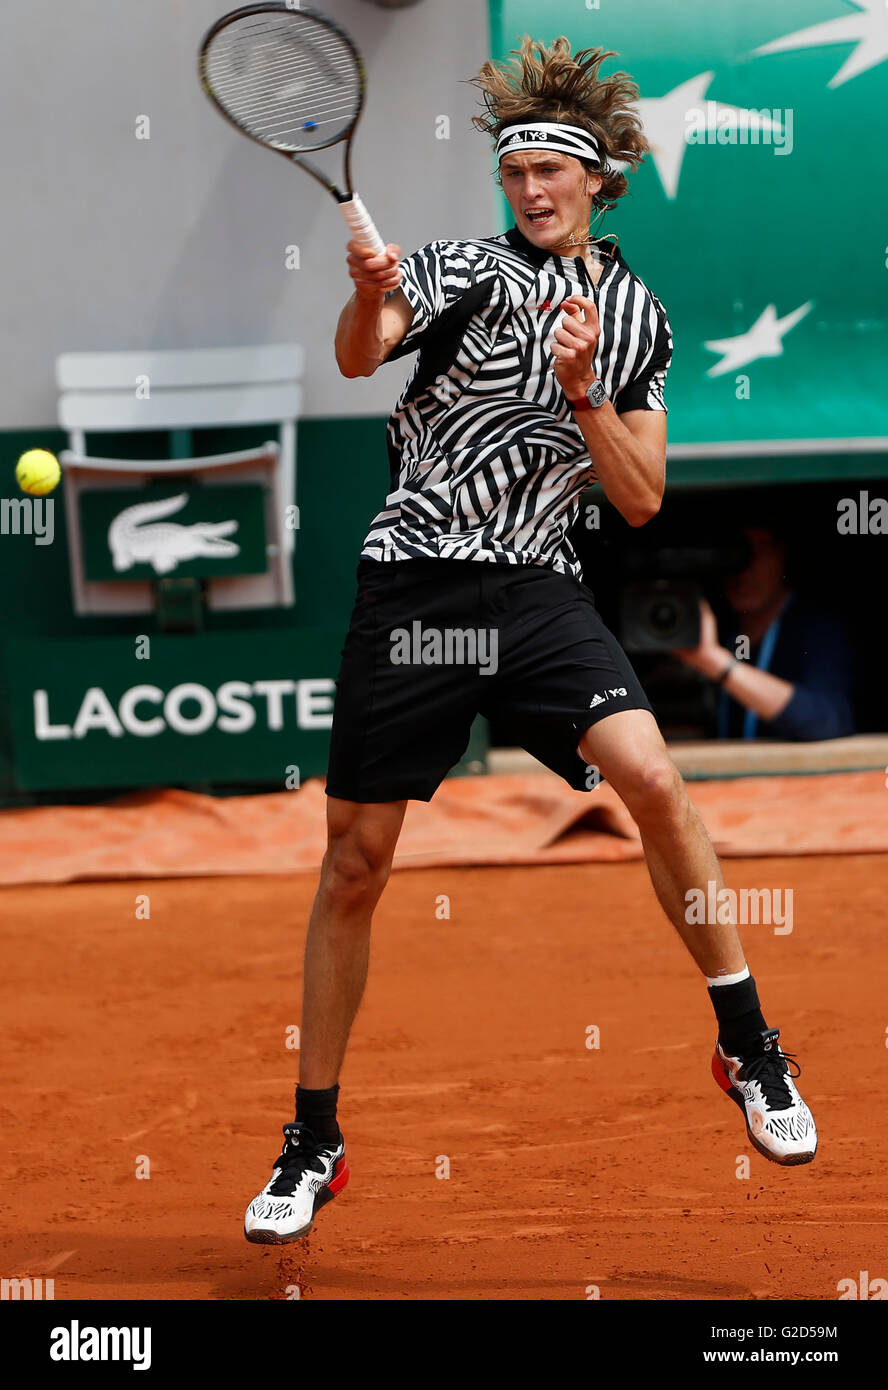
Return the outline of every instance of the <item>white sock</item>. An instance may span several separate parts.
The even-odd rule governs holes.
[[[715,987],[734,984],[742,981],[750,977],[750,971],[747,964],[740,972],[732,974],[724,975],[714,978],[706,977],[706,982],[709,987]]]

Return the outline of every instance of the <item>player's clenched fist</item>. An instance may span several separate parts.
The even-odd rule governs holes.
[[[354,283],[356,295],[361,298],[377,300],[398,287],[401,280],[400,259],[401,247],[395,244],[387,244],[384,252],[380,253],[355,240],[350,240],[347,244],[349,273]]]
[[[555,363],[555,376],[568,399],[581,399],[595,379],[594,360],[600,334],[600,323],[594,302],[580,295],[571,295],[560,306],[564,313],[555,331],[551,348]]]

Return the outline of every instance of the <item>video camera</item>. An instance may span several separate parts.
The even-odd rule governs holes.
[[[623,582],[620,601],[619,622],[621,643],[627,651],[652,653],[697,646],[700,640],[700,597],[719,588],[720,581],[744,568],[750,557],[750,548],[743,535],[737,535],[716,546],[660,546],[653,550],[631,547],[623,556]]]

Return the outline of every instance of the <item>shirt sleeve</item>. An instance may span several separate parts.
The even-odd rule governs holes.
[[[767,722],[769,736],[796,741],[826,740],[850,735],[855,732],[853,701],[855,682],[855,654],[841,623],[830,617],[820,621],[810,620],[795,638],[796,651],[790,653],[790,671],[786,673],[776,663],[771,669],[774,674],[791,680],[795,687],[793,695],[780,714]]]
[[[452,241],[439,240],[426,245],[400,262],[402,277],[400,287],[413,308],[413,318],[405,335],[388,355],[387,362],[420,348],[424,336],[441,316],[473,284],[472,267],[463,247]]]
[[[667,412],[664,395],[666,374],[672,361],[673,343],[671,328],[663,306],[655,296],[651,295],[657,319],[653,349],[650,356],[638,375],[618,392],[613,403],[618,414],[636,410]]]
[[[793,696],[780,714],[769,722],[769,732],[775,737],[790,741],[820,741],[849,736],[856,732],[852,706],[848,696],[842,691],[817,690],[802,686],[796,686]]]

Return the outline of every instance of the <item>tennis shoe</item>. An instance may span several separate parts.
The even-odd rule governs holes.
[[[334,1143],[319,1141],[303,1123],[296,1121],[283,1126],[284,1143],[281,1155],[275,1160],[272,1178],[247,1208],[244,1227],[246,1239],[254,1243],[281,1244],[296,1240],[308,1234],[318,1211],[345,1187],[349,1178],[343,1137]]]
[[[765,1030],[742,1056],[730,1056],[717,1041],[712,1061],[712,1072],[717,1083],[743,1112],[749,1139],[758,1152],[773,1162],[783,1165],[797,1165],[813,1161],[817,1146],[817,1131],[810,1110],[793,1083],[801,1070],[793,1055],[784,1053],[778,1045],[779,1029]]]

